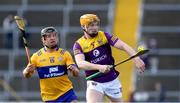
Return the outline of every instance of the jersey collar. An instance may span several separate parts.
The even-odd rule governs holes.
[[[48,49],[45,45],[44,47],[44,51],[47,52]],[[56,47],[56,51],[58,51],[59,47]]]

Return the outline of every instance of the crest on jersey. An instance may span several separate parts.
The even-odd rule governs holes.
[[[49,57],[50,63],[54,63],[55,62],[54,57]]]
[[[95,49],[93,52],[93,55],[96,57],[98,57],[100,54],[99,50]]]
[[[95,46],[95,42],[93,42],[90,44],[92,47],[93,49]]]

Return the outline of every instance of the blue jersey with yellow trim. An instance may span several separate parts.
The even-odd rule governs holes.
[[[75,42],[73,49],[74,53],[74,55],[80,54],[84,54],[85,58],[85,60],[91,63],[97,64],[108,65],[114,65],[114,57],[113,59],[112,54],[111,47],[109,46],[113,46],[118,40],[118,39],[115,35],[111,35],[108,33],[102,31],[98,31],[98,35],[96,37],[92,38],[89,39],[84,36],[83,36]],[[93,80],[99,82],[106,82],[116,79],[119,74],[113,67],[110,72],[103,74],[97,77],[92,79]],[[86,76],[88,76],[94,73],[98,72],[98,70],[85,70]]]
[[[68,51],[64,50],[61,48],[57,48],[56,51],[52,52],[48,52],[47,53],[46,48],[41,48],[40,50],[33,54],[31,58],[32,64],[36,64],[35,65],[37,68],[37,70],[40,80],[41,98],[42,96],[43,101],[55,100],[56,99],[67,92],[68,91],[73,88],[72,85],[71,81],[68,79],[67,72],[67,66],[73,64],[74,64],[72,57]]]

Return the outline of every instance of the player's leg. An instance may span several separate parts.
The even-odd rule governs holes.
[[[91,103],[102,102],[103,100],[103,96],[105,95],[100,92],[92,89],[88,89],[86,93],[86,97],[87,103]]]
[[[123,102],[121,98],[116,98],[108,96],[107,96],[110,100],[112,102],[119,102],[117,103]]]
[[[122,93],[120,81],[116,78],[115,80],[108,82],[105,84],[104,83],[104,87],[105,95],[113,102],[122,102]]]
[[[102,102],[103,101],[104,93],[103,92],[100,84],[96,82],[92,81],[87,81],[87,86],[86,95],[86,99],[87,103],[91,103]]]

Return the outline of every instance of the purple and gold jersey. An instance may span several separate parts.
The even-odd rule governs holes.
[[[118,40],[119,39],[115,36],[109,34],[102,31],[98,31],[98,35],[96,37],[89,39],[88,39],[84,36],[83,36],[79,39],[78,39],[74,45],[73,49],[74,53],[74,55],[80,54],[84,54],[85,58],[85,60],[91,63],[97,64],[108,65],[114,65],[114,58],[112,57],[112,53],[110,45],[113,46]],[[107,82],[115,79],[119,74],[114,68],[110,70],[112,71],[105,74],[103,74],[97,77],[92,79],[93,80],[99,82]],[[99,71],[97,70],[86,70],[85,73],[86,73],[86,77]]]
[[[40,84],[41,96],[44,102],[45,101],[54,100],[61,96],[71,89],[73,88],[72,85],[71,81],[68,79],[67,72],[67,66],[73,64],[74,64],[72,57],[69,52],[64,50],[60,48],[57,48],[56,51],[50,53],[46,51],[46,48],[42,48],[37,52],[33,54],[31,58],[32,64],[35,64],[36,68],[37,66],[37,70],[40,80]]]

